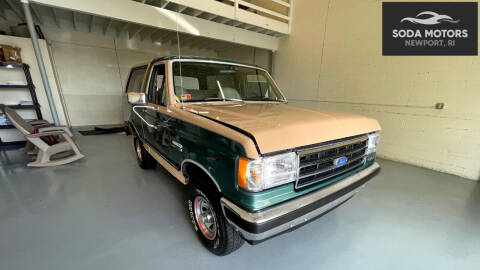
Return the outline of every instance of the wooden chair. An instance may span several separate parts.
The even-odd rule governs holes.
[[[17,114],[15,110],[1,104],[0,107],[13,125],[24,135],[27,140],[27,150],[29,144],[33,145],[34,149],[38,150],[36,160],[27,164],[28,166],[35,167],[55,166],[69,163],[85,157],[79,150],[73,139],[73,135],[69,128],[64,126],[54,126],[43,120],[38,120],[30,122],[25,121],[21,116]],[[69,151],[73,152],[71,155],[56,159],[51,159],[53,155],[54,155]]]

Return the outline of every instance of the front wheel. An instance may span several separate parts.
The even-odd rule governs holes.
[[[144,147],[142,142],[136,137],[135,136],[133,140],[134,144],[134,147],[137,159],[137,162],[139,166],[143,169],[147,169],[154,168],[156,164],[156,160],[148,153]]]
[[[234,229],[225,218],[222,212],[219,200],[219,196],[205,187],[191,187],[190,190],[187,204],[192,224],[200,239],[207,249],[216,255],[223,256],[233,252],[238,249],[243,245],[244,241],[239,232]]]

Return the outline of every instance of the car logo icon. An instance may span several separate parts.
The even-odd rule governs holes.
[[[341,166],[346,164],[348,160],[348,158],[344,156],[342,157],[341,157],[334,159],[334,162],[333,162],[335,166]]]

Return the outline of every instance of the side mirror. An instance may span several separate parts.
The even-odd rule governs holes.
[[[145,93],[133,92],[129,92],[128,94],[127,92],[128,101],[130,104],[135,105],[145,105],[146,103],[146,98]]]

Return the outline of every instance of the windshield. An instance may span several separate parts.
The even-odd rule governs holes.
[[[199,62],[173,62],[174,88],[177,101],[189,102],[204,101],[235,100],[270,101],[284,101],[284,98],[265,71],[259,69],[227,64],[223,64]]]

